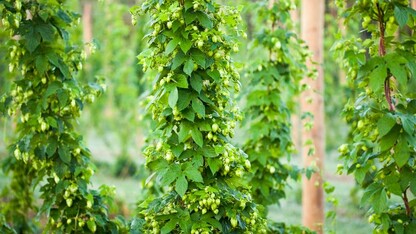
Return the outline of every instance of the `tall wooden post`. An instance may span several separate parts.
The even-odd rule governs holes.
[[[301,13],[301,36],[309,47],[313,54],[313,60],[318,65],[310,64],[308,65],[317,69],[319,76],[315,79],[305,79],[305,84],[311,88],[301,95],[301,109],[303,113],[308,112],[315,117],[304,120],[304,124],[308,121],[313,121],[313,127],[309,130],[305,127],[302,131],[302,147],[303,145],[302,155],[305,167],[316,166],[318,172],[313,174],[310,180],[304,177],[302,185],[303,190],[302,195],[302,220],[303,224],[313,230],[315,230],[319,233],[323,233],[324,211],[324,197],[322,185],[322,181],[323,163],[325,151],[325,137],[324,114],[324,80],[322,64],[323,62],[323,41],[324,19],[324,12],[325,0],[302,0]]]
[[[85,1],[83,5],[82,24],[83,22],[83,41],[85,45],[85,53],[88,55],[86,56],[90,55],[91,51],[90,46],[86,44],[92,42],[93,36],[93,30],[92,13],[93,5],[91,1]]]

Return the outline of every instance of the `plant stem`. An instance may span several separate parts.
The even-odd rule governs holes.
[[[383,20],[384,16],[383,12],[380,8],[379,4],[377,4],[378,17],[379,29],[380,33],[379,52],[379,56],[383,58],[386,54],[385,41],[385,25]],[[384,90],[386,99],[389,105],[390,112],[391,111],[395,111],[395,107],[393,103],[392,102],[391,93],[390,82],[390,78],[389,76],[385,78],[384,85]]]

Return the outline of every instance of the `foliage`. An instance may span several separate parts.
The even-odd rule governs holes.
[[[141,225],[146,232],[167,233],[171,232],[196,233],[242,232],[247,231],[265,232],[265,222],[259,215],[249,193],[248,186],[243,179],[244,171],[251,168],[250,162],[242,151],[231,144],[227,138],[232,135],[237,119],[241,118],[230,96],[230,89],[239,90],[239,77],[233,66],[230,56],[231,50],[238,51],[238,46],[235,41],[236,30],[240,17],[237,10],[211,1],[195,0],[175,1],[171,0],[163,1],[147,0],[140,11],[139,7],[133,8],[133,13],[143,12],[151,14],[150,25],[153,31],[146,36],[149,41],[150,49],[138,56],[144,68],[158,70],[149,108],[157,125],[156,131],[160,131],[161,139],[144,149],[147,165],[154,173],[152,179],[164,186],[169,186],[169,190],[155,199],[149,199],[141,204],[142,211],[139,218],[132,222],[133,230],[139,230]]]
[[[0,29],[1,27],[0,34],[0,74],[2,78],[1,80],[0,78],[0,92],[2,93],[6,91],[9,87],[9,79],[7,79],[8,67],[6,67],[7,62],[6,64],[5,60],[7,52],[7,46],[6,39],[8,36],[6,31],[2,29],[5,27],[3,25],[1,21],[0,23]]]
[[[310,230],[305,227],[294,225],[287,225],[283,223],[278,223],[270,222],[269,220],[268,227],[269,233],[280,234],[290,234],[297,233],[308,234],[312,234],[317,233]]]
[[[3,24],[0,20],[0,94],[6,92],[10,90],[11,81],[14,77],[16,72],[9,72],[8,62],[6,60],[8,52],[9,44],[7,43],[9,37],[8,33],[4,28]],[[4,153],[5,149],[4,144],[5,146],[12,135],[11,132],[6,131],[6,129],[13,129],[13,123],[12,125],[13,120],[5,118],[0,118],[0,142],[3,141],[4,145],[0,144],[0,160],[5,156]]]
[[[414,89],[409,88],[416,73],[416,66],[414,62],[416,54],[414,47],[416,40],[411,33],[415,28],[415,21],[416,11],[410,8],[407,0],[402,1],[373,0],[371,1],[358,1],[345,10],[346,22],[358,16],[363,19],[362,28],[372,34],[370,38],[363,40],[359,38],[354,38],[347,40],[340,40],[335,47],[339,52],[351,83],[359,94],[348,102],[344,111],[347,120],[356,119],[353,125],[353,140],[348,144],[342,145],[339,149],[344,160],[344,167],[350,173],[354,174],[357,181],[365,190],[361,201],[362,205],[369,204],[369,222],[375,224],[375,233],[410,233],[416,229],[415,211],[416,207],[416,179],[415,150],[416,142],[415,123],[416,103]],[[339,0],[338,5],[343,5]]]
[[[93,100],[103,89],[95,83],[82,87],[73,76],[79,68],[81,59],[79,50],[71,44],[68,29],[74,26],[77,15],[64,9],[62,2],[49,0],[27,1],[9,1],[1,0],[0,5],[0,14],[3,24],[14,39],[9,52],[9,71],[18,70],[21,74],[14,83],[11,92],[2,96],[0,104],[0,113],[20,116],[20,120],[17,124],[18,135],[15,143],[10,146],[10,155],[4,163],[5,170],[14,174],[10,188],[16,202],[9,202],[5,208],[7,222],[16,227],[18,232],[35,232],[32,228],[19,225],[30,223],[29,210],[37,211],[37,216],[46,215],[48,220],[44,231],[58,233],[91,232],[122,232],[119,220],[111,221],[107,215],[106,203],[110,202],[111,188],[103,187],[98,191],[87,189],[89,180],[93,172],[89,150],[83,146],[82,138],[74,130],[75,120],[79,116],[84,104]],[[33,187],[40,185],[40,191],[43,204],[38,210],[33,207],[32,196]]]
[[[262,19],[264,27],[257,36],[253,47],[262,46],[267,49],[267,57],[257,63],[249,74],[250,80],[246,97],[245,112],[247,116],[245,125],[249,126],[248,133],[248,139],[243,148],[248,155],[252,165],[252,170],[247,179],[252,188],[253,197],[256,202],[266,206],[272,204],[279,203],[279,200],[285,197],[285,190],[289,176],[296,180],[299,176],[300,169],[285,162],[290,160],[291,156],[295,150],[291,138],[291,113],[294,109],[295,103],[295,98],[301,90],[300,80],[309,74],[305,63],[309,58],[309,53],[303,41],[294,33],[290,13],[295,7],[292,1],[279,1],[268,7],[268,1],[262,1],[259,5],[258,17]]]

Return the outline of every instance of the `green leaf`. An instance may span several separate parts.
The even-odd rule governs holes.
[[[387,175],[383,180],[384,183],[386,187],[387,191],[389,191],[396,195],[401,196],[402,195],[402,191],[399,183],[399,179],[397,175],[398,174],[389,174],[391,175]]]
[[[71,75],[70,71],[67,65],[59,58],[57,54],[51,53],[49,54],[47,54],[47,56],[50,62],[59,69],[64,76],[64,77],[69,78]]]
[[[394,154],[394,158],[396,162],[399,167],[402,167],[407,164],[408,161],[410,157],[410,152],[408,151],[400,151]]]
[[[202,148],[203,146],[203,137],[201,132],[195,127],[194,127],[191,132],[191,135],[196,144]]]
[[[164,225],[161,230],[161,234],[166,234],[171,233],[171,231],[175,228],[177,224],[177,220],[176,219],[172,219]]]
[[[25,43],[26,47],[30,53],[31,53],[36,50],[37,47],[39,46],[41,38],[39,34],[35,33],[31,32],[33,33],[26,34],[25,39]]]
[[[381,117],[377,123],[378,130],[379,132],[379,136],[382,137],[384,136],[395,126],[396,122],[395,117],[390,114],[387,114],[382,117],[382,119]]]
[[[379,213],[383,211],[387,208],[387,195],[385,189],[381,189],[380,191],[375,193],[373,197],[373,205],[375,212]]]
[[[405,7],[395,6],[394,10],[394,14],[397,21],[400,27],[401,27],[405,26],[408,20],[408,13]]]
[[[215,154],[223,154],[225,150],[225,147],[224,146],[216,145],[214,146]]]
[[[183,113],[183,117],[184,117],[188,120],[192,122],[194,122],[195,118],[195,112],[193,110],[189,109],[188,109],[184,112]]]
[[[213,218],[207,218],[209,217],[203,219],[206,220],[207,220],[208,223],[219,230],[222,230],[222,226],[220,222],[217,220]]]
[[[194,64],[192,59],[188,59],[185,63],[183,70],[186,74],[190,76],[192,73],[194,68]]]
[[[213,23],[209,17],[204,13],[202,12],[198,12],[197,16],[198,20],[202,26],[206,28],[211,29],[213,28]]]
[[[43,21],[46,22],[48,20],[49,16],[49,12],[47,10],[43,9],[41,10],[40,11],[39,9],[38,14]]]
[[[180,126],[180,129],[178,135],[178,139],[180,143],[185,142],[188,138],[189,140],[190,134],[189,134],[190,132],[190,128],[189,124],[183,122]]]
[[[175,191],[182,197],[184,196],[188,188],[188,182],[185,177],[185,175],[181,175],[177,180],[175,186]]]
[[[355,170],[354,175],[356,179],[359,184],[362,184],[365,178],[365,176],[367,172],[368,169],[364,168],[359,168]]]
[[[219,71],[217,70],[208,70],[207,73],[210,77],[214,79],[214,81],[218,82],[219,81],[221,77]]]
[[[218,157],[219,155],[215,150],[214,148],[207,146],[202,149],[202,154],[203,152],[204,157],[212,158],[214,157]]]
[[[390,149],[393,147],[397,140],[399,136],[399,131],[395,126],[395,128],[383,137],[382,137],[380,141],[381,151],[385,151]]]
[[[69,96],[67,92],[63,90],[58,90],[57,94],[59,103],[61,107],[62,107],[66,106],[69,98]]]
[[[181,74],[182,75],[178,75],[176,78],[176,86],[179,88],[184,88],[184,89],[188,88],[188,82],[186,76]]]
[[[400,85],[406,86],[407,82],[407,77],[406,64],[406,59],[396,53],[391,53],[393,54],[386,55],[385,59],[388,67],[392,75],[396,78]]]
[[[172,146],[171,149],[173,153],[176,158],[179,158],[184,151],[184,148],[182,144],[177,144],[179,145]]]
[[[199,93],[201,92],[203,86],[203,82],[200,76],[198,75],[194,75],[190,80],[191,86],[193,89]]]
[[[184,172],[188,179],[194,181],[194,182],[203,183],[203,178],[200,171],[195,167],[190,167],[192,168],[189,168],[185,171]]]
[[[206,160],[211,171],[213,175],[217,172],[218,172],[222,164],[222,162],[217,158],[207,158]]]
[[[396,163],[400,168],[407,164],[408,160],[409,160],[410,156],[409,146],[405,138],[406,137],[400,137],[400,139],[395,148],[395,152],[393,156],[396,162]]]
[[[177,68],[184,63],[187,59],[187,58],[180,50],[180,53],[179,51],[173,60],[172,59],[172,64],[171,69],[173,70]]]
[[[192,41],[187,39],[184,39],[180,41],[180,46],[183,52],[184,53],[186,54],[192,46]]]
[[[184,14],[184,19],[186,24],[188,25],[193,22],[197,18],[196,14],[192,13],[194,12],[186,11]],[[192,6],[192,2],[191,5],[189,6]]]
[[[177,165],[172,165],[164,172],[166,173],[162,173],[162,178],[161,182],[160,182],[162,186],[166,186],[169,185],[178,178],[179,175],[181,171],[179,166]]]
[[[165,50],[165,54],[168,55],[172,53],[175,49],[179,43],[179,40],[175,39],[171,40],[167,45]]]
[[[55,153],[57,149],[57,147],[58,145],[56,140],[50,140],[46,150],[47,155],[50,157],[52,157]]]
[[[204,53],[197,49],[193,49],[191,52],[191,56],[194,61],[200,66],[204,68],[205,68],[206,64],[206,57]]]
[[[46,122],[52,127],[55,128],[59,127],[58,126],[56,119],[50,116],[46,118]]]
[[[181,111],[188,107],[189,106],[192,99],[192,96],[189,91],[185,90],[179,90],[179,96],[181,97],[178,101],[177,106],[179,111]]]
[[[384,82],[387,77],[387,68],[385,64],[386,63],[382,63],[380,64],[379,64],[377,68],[376,68],[370,73],[369,78],[369,83],[370,87],[373,91],[377,91],[381,89],[384,85]]]
[[[192,162],[195,167],[200,167],[204,165],[204,160],[202,155],[198,154],[196,155],[192,158]]]
[[[410,183],[410,191],[414,194],[412,195],[416,196],[416,177],[413,177]]]
[[[203,103],[198,98],[194,98],[192,101],[192,107],[194,111],[203,117],[205,117],[205,107]]]
[[[178,90],[176,87],[170,92],[169,96],[168,101],[169,106],[173,109],[175,107],[178,100]]]
[[[413,117],[412,116],[402,115],[400,115],[400,117],[403,128],[407,134],[412,135],[414,133],[415,129],[415,125],[411,119],[409,119]]]
[[[48,60],[46,56],[37,56],[35,62],[37,71],[42,74],[43,74],[47,71],[48,67]]]
[[[58,153],[60,158],[64,163],[69,164],[71,160],[71,154],[66,146],[60,146],[58,150]]]
[[[60,9],[59,11],[58,9],[57,16],[61,19],[66,23],[71,23],[72,21],[70,16],[64,11]]]
[[[36,30],[41,36],[43,40],[48,42],[52,42],[54,38],[54,30],[52,25],[44,23],[37,25]]]
[[[372,183],[371,185],[367,187],[362,197],[361,204],[369,204],[374,208],[375,212],[379,213],[384,210],[387,206],[387,195],[385,190],[383,186],[382,186],[378,183]]]

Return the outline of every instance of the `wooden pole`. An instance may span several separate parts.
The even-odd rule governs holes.
[[[85,1],[83,5],[83,13],[82,17],[83,27],[83,33],[84,49],[87,56],[91,55],[91,51],[90,46],[86,43],[88,43],[92,42],[93,36],[93,28],[92,15],[92,11],[93,7],[92,2],[88,1]]]
[[[302,187],[302,221],[304,226],[323,234],[324,210],[324,197],[322,185],[323,163],[325,151],[325,136],[324,113],[324,80],[322,64],[323,62],[323,41],[324,19],[324,12],[325,0],[302,0],[301,13],[301,36],[304,40],[313,54],[313,60],[318,65],[309,64],[309,68],[316,68],[319,76],[315,79],[305,79],[305,84],[311,88],[301,94],[301,107],[302,113],[308,112],[313,114],[313,128],[309,130],[303,128],[302,133],[302,155],[305,167],[316,166],[317,172],[313,174],[311,179],[303,178]],[[303,123],[307,121],[312,121],[312,119],[306,118]]]

